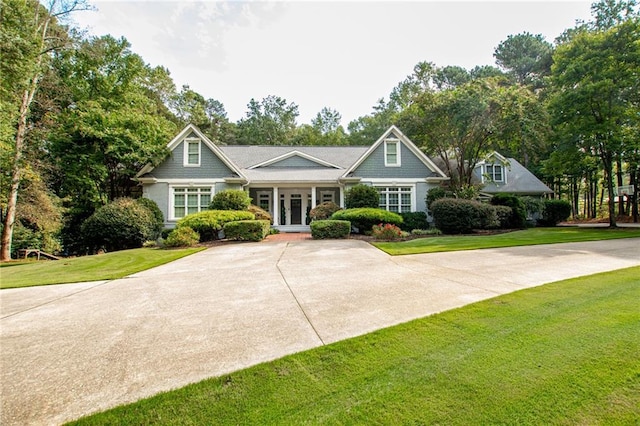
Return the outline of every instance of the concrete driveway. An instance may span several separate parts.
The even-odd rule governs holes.
[[[359,240],[244,243],[218,246],[157,268],[114,281],[0,290],[1,425],[58,424],[80,416],[276,358],[527,287],[576,276],[640,265],[640,238],[613,241],[581,243],[391,257]]]

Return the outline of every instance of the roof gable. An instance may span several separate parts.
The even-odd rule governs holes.
[[[434,174],[441,178],[446,178],[446,176],[438,166],[429,158],[407,137],[395,126],[393,125],[383,133],[383,135],[345,172],[344,177],[348,177],[352,173],[379,149],[381,149],[385,140],[392,139],[397,140]]]
[[[297,150],[294,150],[289,152],[259,163],[247,168],[252,169],[268,167],[289,168],[293,167],[314,168],[319,168],[317,167],[339,169],[340,167],[321,159]]]

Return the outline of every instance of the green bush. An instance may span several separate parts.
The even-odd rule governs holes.
[[[495,210],[499,225],[499,229],[508,229],[510,221],[512,215],[512,211],[511,207],[505,206],[493,206]]]
[[[436,228],[430,228],[428,229],[415,229],[411,231],[411,235],[419,236],[434,235],[441,235],[442,231]]]
[[[222,230],[225,223],[241,220],[255,220],[254,214],[248,211],[209,210],[188,215],[178,221],[176,227],[179,228],[187,226],[191,228],[200,235],[200,241],[207,241],[217,239],[218,233]]]
[[[251,199],[247,193],[242,190],[233,190],[229,189],[218,192],[214,195],[209,206],[209,210],[225,210],[242,211],[247,210],[251,203]]]
[[[397,226],[388,223],[386,224],[380,224],[372,226],[372,235],[375,239],[380,240],[391,241],[398,240],[408,235],[408,233],[403,231]]]
[[[135,200],[142,205],[150,211],[154,217],[154,221],[153,234],[150,239],[155,240],[161,237],[162,232],[164,225],[164,217],[161,211],[156,202],[150,199],[142,197]]]
[[[330,218],[332,214],[342,209],[337,203],[327,201],[320,204],[310,210],[309,217],[313,220],[325,220]]]
[[[166,247],[190,247],[195,245],[199,242],[200,236],[196,231],[187,226],[182,227],[174,229],[168,235],[164,243]]]
[[[477,229],[495,229],[500,227],[500,222],[496,210],[496,206],[484,203],[479,203],[478,207],[479,217],[479,221],[477,225]]]
[[[112,251],[142,247],[144,242],[153,238],[156,228],[156,219],[148,208],[130,198],[120,198],[100,208],[81,225],[81,232],[86,246],[91,253],[101,248]]]
[[[248,207],[248,211],[254,214],[256,220],[268,220],[271,226],[273,224],[273,220],[271,214],[267,211],[255,205],[251,205]]]
[[[429,189],[426,196],[425,201],[429,210],[431,210],[431,204],[435,201],[442,198],[448,197],[448,192],[442,187],[436,187]]]
[[[354,208],[337,211],[331,217],[332,220],[342,220],[349,221],[356,229],[357,227],[359,233],[369,233],[374,225],[381,223],[388,223],[399,226],[403,223],[402,215],[377,208]]]
[[[312,238],[317,239],[335,239],[346,238],[350,235],[351,225],[350,221],[336,220],[314,220],[310,225]]]
[[[482,203],[476,201],[470,200],[450,198],[442,198],[433,202],[431,209],[432,210],[436,227],[446,234],[458,234],[469,233],[474,229],[481,227],[481,215]]]
[[[511,216],[508,221],[507,228],[522,228],[526,227],[526,208],[523,201],[517,195],[502,193],[500,193],[493,196],[489,202],[493,205],[498,205],[507,206],[512,209]]]
[[[261,241],[269,234],[270,228],[270,222],[267,220],[240,220],[242,221],[237,221],[225,223],[223,227],[224,233],[227,239],[243,241]]]
[[[545,200],[541,219],[537,222],[542,226],[555,226],[559,223],[566,220],[570,217],[572,210],[571,204],[565,200],[549,199],[551,200]]]
[[[399,227],[404,231],[410,232],[414,229],[425,229],[429,228],[429,224],[427,220],[427,216],[425,212],[405,212],[400,214],[403,220],[403,224]]]
[[[349,189],[345,193],[345,205],[347,209],[360,208],[378,208],[380,201],[380,193],[373,187],[362,184],[359,184]]]

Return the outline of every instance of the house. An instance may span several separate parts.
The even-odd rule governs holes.
[[[507,193],[521,196],[542,197],[553,192],[550,188],[541,181],[532,173],[514,158],[506,158],[499,153],[494,151],[477,164],[473,172],[472,179],[472,183],[482,186],[480,192],[481,197],[489,198],[498,193]]]
[[[425,197],[429,189],[440,185],[449,178],[397,128],[392,125],[371,147],[349,146],[229,146],[215,144],[195,126],[188,124],[168,145],[170,155],[157,166],[147,165],[136,176],[136,180],[142,184],[144,196],[155,201],[163,212],[166,227],[174,227],[178,220],[188,214],[207,209],[212,197],[216,192],[227,189],[242,189],[248,191],[253,203],[270,212],[276,228],[286,232],[304,231],[309,229],[306,218],[308,210],[324,201],[332,201],[344,207],[345,191],[358,183],[375,187],[380,192],[380,207],[395,212],[426,211]]]

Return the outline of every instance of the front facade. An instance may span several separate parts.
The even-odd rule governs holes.
[[[147,164],[135,178],[142,184],[144,196],[155,201],[163,212],[166,227],[174,227],[178,220],[188,214],[206,210],[214,194],[224,189],[240,189],[248,191],[253,203],[271,213],[275,227],[283,231],[308,231],[308,211],[323,201],[332,201],[344,208],[344,192],[358,183],[375,187],[380,192],[380,207],[395,212],[426,211],[425,196],[430,188],[439,186],[449,178],[398,129],[392,125],[371,147],[337,146],[333,147],[311,146],[230,146],[216,145],[193,125],[187,125],[168,145],[170,155],[156,167]]]

